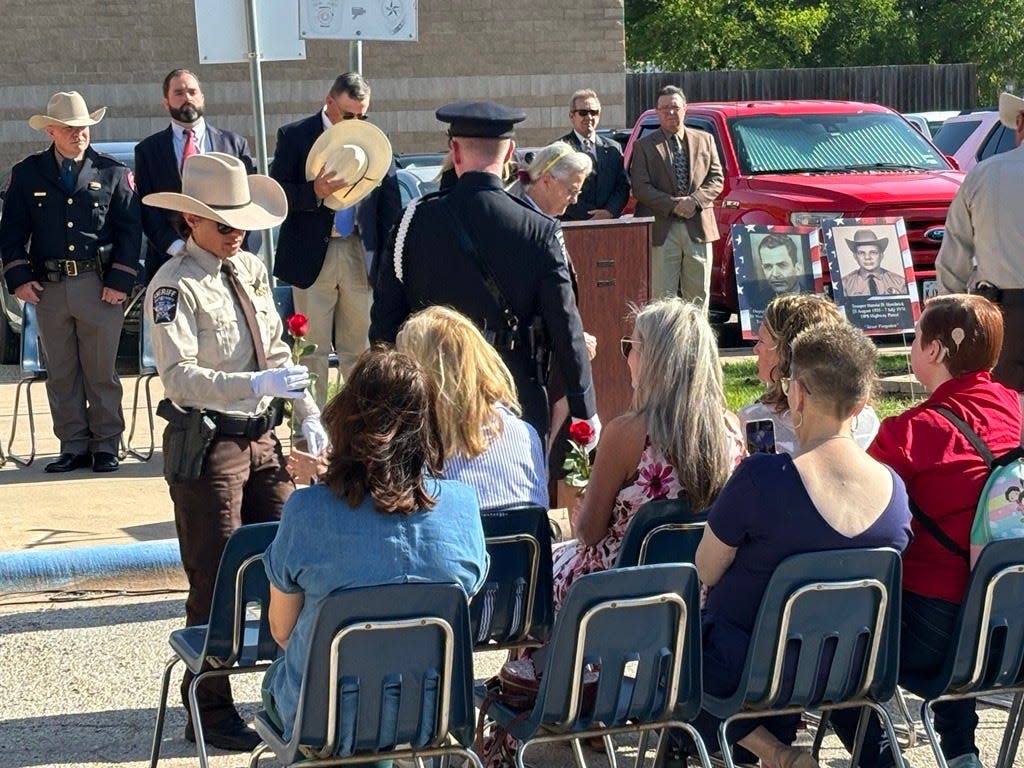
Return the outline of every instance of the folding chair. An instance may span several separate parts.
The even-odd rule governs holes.
[[[491,509],[481,512],[487,549],[490,556],[490,566],[484,585],[471,600],[470,612],[475,650],[499,650],[543,645],[548,640],[554,619],[550,530],[546,509],[532,504]]]
[[[139,328],[139,363],[138,376],[135,381],[132,405],[132,412],[128,436],[122,447],[123,456],[130,455],[142,461],[148,461],[153,455],[155,448],[155,429],[152,405],[151,383],[157,375],[156,363],[152,349],[150,320],[143,315]],[[135,434],[138,412],[140,390],[144,384],[145,403],[149,432],[149,448],[143,452],[134,447],[132,442]]]
[[[639,508],[627,527],[620,550],[616,567],[630,567],[638,565],[668,563],[693,563],[696,551],[705,529],[707,512],[693,513],[685,498],[648,501]]]
[[[35,305],[25,302],[23,312],[23,321],[21,339],[21,357],[20,362],[21,376],[16,387],[11,430],[7,446],[7,459],[13,461],[20,466],[27,467],[33,463],[36,452],[36,440],[33,401],[31,392],[33,383],[44,381],[47,377],[41,346]],[[21,394],[24,387],[30,438],[30,453],[26,456],[16,455],[13,448],[18,425]]]
[[[735,720],[804,712],[809,709],[831,710],[852,707],[867,707],[879,714],[896,753],[897,766],[901,760],[893,723],[881,703],[893,696],[896,687],[899,647],[901,562],[899,552],[886,548],[821,551],[788,557],[776,569],[763,596],[739,686],[734,694],[726,699],[704,694],[704,708],[720,719],[719,740],[727,767],[735,767],[727,736],[728,728]],[[858,728],[857,746],[851,765],[858,765],[866,711]]]
[[[486,686],[478,685],[474,691],[478,707],[487,704],[486,715],[504,727],[520,744],[516,757],[518,768],[524,768],[524,754],[533,743],[570,740],[577,765],[585,766],[579,739],[597,736],[604,738],[612,768],[616,765],[611,735],[676,727],[687,731],[696,743],[703,766],[710,768],[710,759],[698,732],[688,723],[699,713],[702,691],[698,578],[693,565],[675,564],[616,569],[581,576],[571,587],[556,618],[544,671],[534,708],[527,715],[488,698]],[[596,691],[591,702],[584,703],[583,679],[586,668],[597,671]],[[640,751],[636,760],[639,766],[644,756]]]
[[[192,626],[172,632],[168,639],[174,654],[165,665],[153,739],[150,766],[156,768],[161,745],[171,671],[180,659],[195,676],[189,686],[189,702],[200,766],[208,768],[208,759],[197,698],[198,685],[205,679],[265,670],[278,655],[279,649],[270,632],[267,610],[269,603],[269,584],[261,557],[277,533],[278,522],[241,525],[227,541],[219,566],[213,594],[209,624]]]
[[[301,761],[302,766],[340,765],[396,758],[422,759],[442,755],[458,755],[483,768],[477,756],[466,747],[473,741],[474,723],[472,700],[472,651],[466,594],[457,584],[404,583],[336,591],[324,601],[318,612],[301,684],[294,725],[282,732],[263,711],[256,715],[255,726],[264,743],[253,752],[249,765],[254,768],[269,748],[285,766]]]
[[[991,542],[985,547],[972,571],[965,598],[962,604],[953,643],[943,669],[933,678],[922,678],[906,673],[900,674],[900,685],[924,699],[921,709],[922,720],[939,768],[947,768],[947,761],[942,753],[932,719],[932,705],[937,702],[1002,693],[1015,694],[995,768],[1009,768],[1013,765],[1024,720],[1021,715],[1021,703],[1024,698],[1024,541],[1010,539]]]

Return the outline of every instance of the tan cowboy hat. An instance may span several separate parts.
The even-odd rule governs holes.
[[[76,90],[69,92],[57,92],[50,99],[47,105],[46,114],[33,115],[28,121],[31,129],[42,130],[49,125],[69,127],[85,127],[99,123],[105,115],[106,107],[101,108],[93,112],[89,112],[84,99]]]
[[[1004,92],[1000,94],[999,103],[999,113],[1000,121],[1003,125],[1012,130],[1016,130],[1017,119],[1018,115],[1024,111],[1024,99],[1008,92]]]
[[[379,128],[365,121],[351,119],[340,121],[321,134],[309,152],[306,163],[306,177],[308,181],[314,180],[323,166],[338,176],[349,183],[324,200],[322,204],[334,210],[351,207],[368,195],[383,182],[392,161],[392,147],[386,135]]]
[[[855,233],[852,240],[846,238],[846,242],[851,251],[855,251],[858,246],[875,245],[881,251],[885,251],[889,242],[889,238],[877,238],[874,232],[868,229],[861,229]]]
[[[271,177],[259,174],[248,175],[243,161],[232,155],[215,152],[190,156],[186,161],[182,174],[182,193],[162,192],[146,195],[141,202],[147,205],[197,215],[240,230],[249,231],[268,229],[281,223],[287,215],[287,199],[281,186]]]

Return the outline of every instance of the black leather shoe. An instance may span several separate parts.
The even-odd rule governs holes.
[[[65,453],[61,453],[57,459],[46,465],[45,472],[52,473],[62,473],[89,467],[92,463],[92,456],[88,453],[81,454]]]
[[[259,735],[253,730],[239,717],[235,716],[214,724],[204,725],[203,730],[204,738],[207,745],[227,751],[240,752],[252,752],[261,742]],[[190,742],[195,743],[195,736],[192,723],[188,722],[185,729],[185,739]]]
[[[106,452],[95,452],[92,457],[92,466],[94,472],[111,472],[116,471],[119,467],[119,460],[115,454]]]

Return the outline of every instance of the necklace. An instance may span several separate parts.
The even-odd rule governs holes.
[[[853,436],[839,434],[841,435],[833,435],[814,439],[807,443],[806,445],[801,443],[799,452],[802,454],[807,452],[829,441],[841,439],[853,441]]]

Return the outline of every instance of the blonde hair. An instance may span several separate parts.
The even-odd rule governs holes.
[[[433,306],[409,316],[396,337],[396,349],[410,355],[423,365],[437,392],[436,410],[446,458],[456,456],[471,459],[485,452],[491,441],[503,432],[503,421],[496,406],[500,403],[519,416],[520,409],[515,383],[507,366],[469,318],[447,307]]]
[[[699,511],[711,505],[730,473],[729,442],[724,417],[725,399],[716,339],[702,307],[674,298],[665,298],[633,310],[640,354],[632,408],[645,419],[650,442],[662,452],[675,469],[692,508]]]

